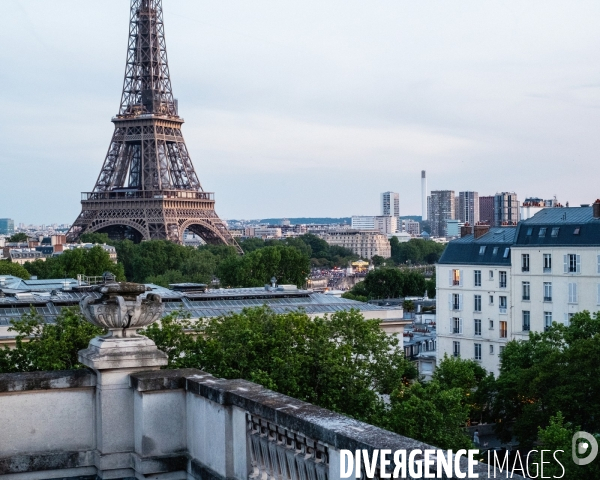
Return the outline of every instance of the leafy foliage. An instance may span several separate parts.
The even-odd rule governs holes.
[[[27,242],[28,238],[27,234],[20,232],[22,233],[16,233],[9,237],[8,242],[12,243],[16,243]]]
[[[0,373],[23,372],[53,370],[62,370],[84,368],[78,361],[78,351],[85,348],[93,337],[103,334],[103,330],[92,325],[83,318],[77,307],[63,309],[54,324],[46,324],[43,318],[32,309],[30,313],[24,316],[21,320],[15,321],[9,330],[16,332],[16,348],[10,349],[6,346],[0,350]]]
[[[79,248],[71,250],[68,250],[57,256],[48,258],[44,261],[40,260],[33,262],[27,262],[24,266],[31,275],[35,275],[40,279],[63,278],[67,277],[76,278],[78,274],[90,276],[100,276],[106,272],[110,272],[114,274],[118,280],[125,280],[123,265],[115,263],[111,260],[108,253],[100,246],[95,246],[90,249]]]
[[[395,268],[380,268],[371,271],[367,274],[364,281],[357,284],[350,290],[351,294],[369,299],[382,298],[398,298],[408,296],[419,296],[424,294],[427,287],[426,279],[422,273],[416,270],[401,269]]]
[[[495,417],[506,419],[498,425],[501,436],[505,439],[514,434],[524,448],[530,448],[537,439],[538,427],[545,428],[550,426],[552,416],[560,412],[566,421],[589,432],[600,432],[600,416],[591,413],[600,411],[600,379],[598,363],[600,356],[600,315],[582,312],[573,316],[570,326],[555,323],[546,333],[530,332],[529,341],[512,341],[507,344],[501,358],[500,374],[496,383],[497,391],[495,406]],[[514,426],[511,433],[509,425],[513,420]]]
[[[113,244],[117,242],[111,241],[107,233],[102,233],[94,232],[92,233],[86,233],[81,235],[80,240],[81,243],[104,244]]]
[[[0,275],[8,275],[20,278],[26,280],[30,279],[30,273],[22,266],[16,263],[13,263],[7,260],[2,260],[0,263]]]
[[[408,263],[415,265],[430,264],[435,264],[439,259],[446,246],[430,240],[418,239],[412,239],[407,242],[400,243],[396,237],[392,237],[390,241],[391,251],[391,257],[396,264],[400,265]]]
[[[218,267],[218,273],[222,285],[229,287],[258,287],[269,283],[274,276],[279,284],[293,284],[300,287],[305,284],[310,267],[309,258],[296,248],[285,246],[274,246],[261,248],[243,256],[232,256],[225,259]]]

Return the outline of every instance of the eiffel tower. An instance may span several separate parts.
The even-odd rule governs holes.
[[[73,242],[85,233],[106,233],[114,240],[130,239],[137,243],[143,240],[165,239],[182,244],[185,230],[200,236],[206,243],[230,245],[243,252],[214,210],[214,194],[203,191],[193,166],[181,130],[184,121],[178,114],[178,105],[173,96],[167,58],[162,7],[162,0],[132,0],[126,69],[119,113],[112,119],[115,129],[107,155],[93,191],[82,193],[82,211],[66,236]]]

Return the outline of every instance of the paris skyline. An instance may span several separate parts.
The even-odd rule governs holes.
[[[446,4],[381,2],[365,6],[359,2],[308,2],[288,7],[272,1],[250,6],[238,1],[216,5],[181,0],[165,3],[166,34],[174,93],[179,100],[184,136],[204,190],[216,192],[218,214],[225,219],[296,216],[343,216],[372,213],[380,191],[400,191],[402,215],[420,213],[420,170],[427,169],[430,189],[476,190],[483,194],[515,189],[521,198],[532,195],[550,198],[556,193],[563,204],[591,203],[596,197],[593,169],[599,148],[600,64],[596,24],[600,7],[592,2],[564,5],[557,2],[493,2],[482,6],[474,2]],[[0,34],[6,48],[2,53],[0,105],[7,114],[0,121],[2,188],[0,192],[3,214],[27,223],[71,222],[79,210],[80,192],[92,189],[114,128],[109,119],[117,113],[124,67],[128,1],[113,0],[92,4],[61,0],[54,2],[2,2],[0,15],[11,20]]]

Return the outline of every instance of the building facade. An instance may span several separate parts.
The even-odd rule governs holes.
[[[494,200],[494,226],[515,225],[519,222],[520,215],[519,202],[516,193],[512,192],[502,192],[496,194]]]
[[[453,355],[477,360],[488,370],[497,374],[500,366],[498,355],[506,342],[513,339],[526,340],[531,331],[542,332],[556,322],[568,325],[573,315],[584,310],[592,312],[600,311],[600,201],[591,207],[563,208],[544,208],[530,219],[522,221],[517,227],[496,227],[478,238],[470,234],[449,243],[437,266],[438,356]]]
[[[479,197],[478,192],[466,191],[464,192],[459,192],[458,211],[456,217],[461,223],[469,223],[470,225],[474,225],[479,222]]]
[[[14,224],[14,220],[6,218],[2,218],[4,219],[0,219],[0,234],[3,235],[13,235],[15,232]]]
[[[504,228],[493,228],[478,238],[471,234],[449,243],[436,268],[437,288],[436,300],[438,352],[438,365],[445,355],[477,360],[488,371],[497,373],[499,368],[499,355],[507,341],[512,338],[511,317],[511,251],[516,231],[515,226]]]
[[[494,226],[495,213],[494,208],[494,204],[495,196],[479,196],[479,222],[492,226]]]
[[[399,193],[393,192],[382,192],[381,195],[381,216],[392,216],[396,218],[400,216],[400,212]]]
[[[364,259],[370,259],[376,255],[386,258],[391,257],[391,247],[387,236],[377,231],[342,230],[325,233],[322,237],[329,245],[340,246],[352,250],[353,253]]]
[[[429,215],[428,215],[431,227],[431,235],[435,237],[445,237],[447,234],[447,220],[455,219],[455,196],[454,191],[448,190],[439,190],[437,191],[432,191],[429,200]]]
[[[363,230],[376,230],[383,234],[387,235],[392,234],[398,231],[398,218],[394,216],[385,215],[387,216],[353,216],[351,226],[352,229]]]

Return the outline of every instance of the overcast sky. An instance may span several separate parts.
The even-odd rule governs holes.
[[[400,191],[401,215],[420,214],[420,170],[427,170],[430,189],[477,190],[481,196],[509,190],[523,196],[557,197],[574,206],[600,198],[600,1],[492,1],[276,0],[243,1],[164,0],[165,27],[173,88],[184,120],[183,133],[204,190],[216,192],[217,211],[222,218],[249,218],[377,214],[380,191]],[[110,119],[118,110],[123,77],[128,27],[129,0],[1,0],[0,15],[0,216],[27,223],[71,223],[79,212],[80,192],[92,190],[114,131]]]

